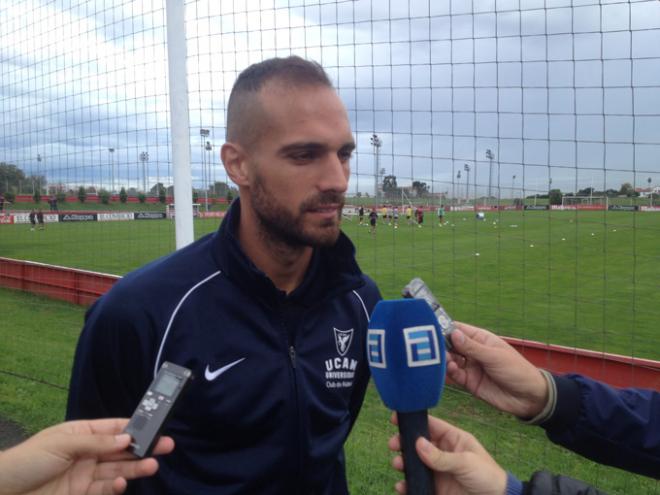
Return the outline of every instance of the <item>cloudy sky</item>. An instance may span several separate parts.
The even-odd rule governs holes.
[[[237,74],[249,64],[273,56],[294,53],[323,63],[347,106],[358,144],[350,190],[373,193],[375,156],[369,140],[375,131],[381,140],[378,167],[397,177],[400,186],[421,179],[435,191],[465,196],[469,164],[470,195],[486,193],[490,179],[493,196],[547,191],[549,183],[566,191],[592,186],[601,189],[631,182],[641,187],[660,183],[660,4],[657,0],[635,2],[562,0],[464,0],[354,1],[297,0],[187,1],[187,22],[191,152],[193,180],[198,188],[207,180],[226,180],[217,154],[224,137],[225,102]],[[167,73],[165,0],[118,1],[0,0],[0,161],[14,163],[29,172],[47,173],[50,183],[112,185],[114,169],[114,186],[171,183]],[[200,129],[208,129],[212,150],[204,153]],[[494,154],[491,175],[486,149]],[[140,162],[140,153],[148,152],[148,161]]]

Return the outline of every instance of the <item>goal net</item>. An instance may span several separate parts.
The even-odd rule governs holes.
[[[562,209],[582,209],[586,208],[603,209],[607,209],[609,203],[607,196],[572,196],[564,195],[562,198]]]

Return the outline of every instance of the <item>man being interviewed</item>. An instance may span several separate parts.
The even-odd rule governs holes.
[[[363,401],[369,375],[365,349],[368,317],[380,295],[374,283],[359,270],[353,245],[339,228],[350,169],[348,164],[355,146],[346,110],[321,66],[296,57],[267,60],[249,67],[237,79],[228,102],[227,141],[220,152],[226,171],[240,191],[217,232],[127,275],[89,310],[76,354],[68,404],[69,419],[131,414],[161,364],[166,360],[192,369],[196,377],[165,430],[177,443],[177,451],[160,461],[160,472],[153,478],[129,483],[129,494],[347,494],[343,447]]]

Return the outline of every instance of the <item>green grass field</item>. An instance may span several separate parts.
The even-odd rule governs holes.
[[[0,288],[0,313],[9,325],[0,325],[0,339],[3,351],[0,355],[0,370],[12,370],[13,376],[0,371],[0,417],[13,419],[32,432],[63,419],[71,364],[75,346],[84,313],[84,308],[15,291]],[[612,494],[660,494],[660,483],[592,463],[551,444],[539,428],[527,427],[456,389],[446,388],[441,404],[432,412],[474,433],[501,465],[525,479],[534,471],[543,468],[585,480]],[[363,495],[393,493],[392,485],[400,476],[390,468],[391,456],[387,449],[387,440],[396,430],[389,423],[389,413],[378,397],[374,387],[370,385],[360,417],[349,439],[346,449],[348,475],[352,493]]]
[[[489,214],[485,222],[474,221],[472,213],[452,213],[447,218],[449,224],[439,227],[433,215],[426,214],[424,228],[406,225],[404,218],[398,230],[380,223],[375,237],[355,220],[345,222],[344,229],[355,243],[362,269],[376,280],[386,298],[397,297],[402,286],[414,276],[422,276],[454,317],[496,330],[501,334],[660,360],[655,331],[660,313],[659,270],[660,215],[648,213],[604,212],[513,211]],[[83,308],[9,290],[0,290],[0,347],[0,416],[11,418],[33,431],[62,419],[73,352],[84,314]],[[172,221],[136,221],[128,222],[49,224],[44,231],[30,231],[28,225],[0,225],[0,255],[118,274],[123,274],[174,249],[174,233]],[[660,493],[660,483],[590,463],[549,443],[538,429],[525,427],[458,391],[448,389],[435,413],[475,433],[502,465],[524,478],[540,467],[583,479],[610,493],[632,494]],[[390,493],[398,475],[390,469],[386,442],[393,429],[388,423],[389,414],[370,387],[363,411],[347,446],[348,471],[353,494]],[[196,220],[196,237],[217,229],[218,220]]]
[[[657,290],[660,277],[660,215],[652,213],[607,212],[506,211],[488,214],[487,221],[476,221],[470,212],[447,215],[448,224],[438,227],[436,218],[427,213],[424,228],[406,225],[404,219],[398,230],[381,223],[375,236],[370,235],[368,227],[358,225],[356,220],[344,222],[344,230],[355,242],[359,261],[364,271],[376,280],[386,298],[397,297],[402,287],[414,276],[422,276],[455,318],[490,328],[502,334],[553,343],[660,360],[660,350],[654,334],[660,315],[660,295]],[[0,255],[116,274],[123,274],[174,249],[174,226],[172,221],[134,221],[125,222],[48,224],[45,231],[30,231],[27,225],[0,225]],[[218,219],[196,220],[197,237],[216,229]]]

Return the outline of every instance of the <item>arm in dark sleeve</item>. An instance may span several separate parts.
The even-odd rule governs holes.
[[[554,376],[557,388],[557,401],[554,414],[541,425],[545,430],[550,440],[594,461],[655,478],[660,478],[660,393],[650,390],[629,388],[625,389],[618,389],[579,375],[567,375],[560,377]]]
[[[534,473],[530,481],[523,484],[523,495],[606,495],[605,492],[600,491],[593,487],[588,485],[581,481],[564,476],[554,475],[546,471],[539,471]]]
[[[150,371],[153,360],[150,356],[151,352],[147,337],[148,322],[143,312],[131,304],[124,304],[113,294],[109,293],[102,297],[88,310],[75,354],[70,384],[66,416],[67,420],[107,417],[130,417],[151,380]]]

